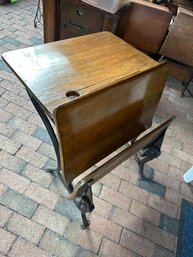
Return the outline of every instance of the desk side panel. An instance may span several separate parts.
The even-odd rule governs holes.
[[[55,121],[59,138],[61,159],[64,178],[67,182],[71,181],[76,177],[105,157],[124,144],[140,135],[143,131],[151,125],[153,116],[160,99],[164,87],[167,74],[167,69],[166,65],[161,65],[156,68],[136,76],[127,80],[92,93],[83,97],[78,98],[65,106],[60,106],[55,112]]]

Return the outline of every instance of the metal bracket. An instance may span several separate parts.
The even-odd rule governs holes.
[[[147,145],[141,150],[134,155],[134,157],[139,166],[139,171],[140,179],[142,179],[145,177],[144,174],[144,167],[145,163],[158,157],[161,153],[161,148],[165,134],[167,128],[164,130],[159,134]],[[132,145],[134,142],[135,141],[132,141]]]
[[[183,93],[186,91],[189,93],[190,97],[193,97],[193,93],[190,91],[188,87],[191,81],[189,81],[185,83],[185,82],[182,83],[184,87],[182,92],[181,93],[181,97],[185,97],[186,95]]]
[[[47,170],[47,172],[58,171],[62,170],[61,169],[61,165],[59,149],[59,144],[56,136],[52,126],[47,116],[43,111],[38,103],[34,97],[27,91],[28,94],[34,106],[40,117],[46,128],[51,140],[54,147],[55,152],[57,160],[57,168],[52,170],[50,169]]]
[[[60,170],[56,169],[47,169],[46,172],[47,172],[58,178],[59,178],[59,179],[62,183],[70,195],[72,193],[74,189],[72,183],[66,183],[63,178],[62,173],[61,175]]]
[[[93,211],[95,207],[93,203],[93,196],[91,186],[87,186],[89,185],[87,183],[86,185],[82,191],[80,196],[74,199],[73,200],[74,203],[79,210],[80,210],[83,223],[81,226],[82,229],[86,229],[90,224],[90,223],[86,216],[86,213],[91,212]],[[59,170],[57,169],[53,169],[49,171],[51,174],[59,178],[69,193],[69,194],[73,193],[74,189],[72,183],[66,183],[63,178]],[[48,173],[48,170],[47,171]]]
[[[93,203],[93,199],[92,188],[86,184],[86,185],[83,191],[81,196],[74,199],[74,202],[77,207],[81,212],[82,222],[83,220],[83,225],[81,227],[82,229],[86,229],[90,224],[90,221],[87,219],[86,214],[87,213],[89,213],[93,211],[95,207]]]
[[[51,173],[53,176],[58,177],[69,193],[69,194],[73,193],[74,189],[72,183],[66,183],[63,178],[62,174],[60,173],[61,169],[61,164],[59,150],[59,144],[57,138],[53,129],[47,116],[42,110],[38,103],[32,95],[28,92],[28,94],[34,106],[41,118],[45,126],[53,144],[55,151],[55,152],[57,159],[57,167],[54,169],[46,169],[46,172]],[[88,227],[90,223],[86,216],[87,211],[88,212],[92,212],[92,211],[95,207],[94,208],[91,186],[87,185],[86,186],[81,192],[80,196],[74,199],[73,200],[76,206],[81,212],[82,220],[83,220],[83,224],[81,227],[84,229]]]
[[[61,182],[62,182],[69,193],[71,193],[73,192],[73,188],[72,183],[66,183],[63,178],[60,172],[61,168],[60,154],[59,151],[59,144],[57,138],[49,120],[45,113],[42,110],[38,103],[32,95],[27,91],[30,98],[41,119],[45,126],[49,135],[51,140],[54,147],[55,152],[57,160],[57,167],[54,169],[46,169],[46,171],[54,176],[59,178]]]
[[[36,28],[37,27],[37,23],[41,23],[42,17],[43,17],[41,8],[40,4],[40,0],[38,0],[38,3],[36,12],[34,20],[34,27]]]
[[[83,223],[81,226],[82,229],[86,229],[90,224],[90,223],[86,216],[86,213],[91,212],[93,211],[95,207],[93,203],[93,196],[91,186],[87,186],[89,185],[87,183],[86,185],[83,189],[80,196],[74,199],[73,200],[74,203],[79,210],[80,210]],[[51,174],[59,178],[69,193],[69,194],[73,193],[74,189],[72,183],[66,183],[63,178],[59,170],[57,169],[53,169],[49,171]],[[48,173],[48,170],[47,171]]]

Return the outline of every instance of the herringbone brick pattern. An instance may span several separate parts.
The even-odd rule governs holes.
[[[168,130],[164,141],[162,155],[157,159],[150,162],[146,168],[146,176],[150,178],[150,183],[138,182],[138,169],[134,160],[130,159],[114,170],[93,187],[94,201],[96,208],[90,216],[91,225],[89,230],[80,230],[80,215],[74,204],[66,199],[68,194],[59,181],[51,175],[44,172],[45,167],[56,163],[53,147],[42,123],[30,101],[23,87],[0,58],[0,257],[52,257],[92,257],[96,256],[107,257],[175,257],[176,253],[181,201],[183,197],[193,203],[193,188],[191,184],[185,184],[182,177],[185,171],[193,165],[193,115],[192,98],[180,98],[181,83],[169,78],[154,120],[156,125],[171,116],[176,115],[177,119]],[[16,4],[0,5],[0,54],[7,51],[43,43],[42,25],[38,24],[37,29],[32,26],[38,0],[19,0]]]

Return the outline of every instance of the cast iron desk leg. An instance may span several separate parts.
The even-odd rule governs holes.
[[[61,167],[61,163],[59,149],[59,144],[57,138],[48,118],[44,112],[42,110],[38,103],[28,91],[28,94],[34,106],[42,120],[45,126],[53,144],[57,160],[57,168],[55,169],[48,169],[45,171],[53,174],[53,175],[58,177],[64,185],[68,192],[71,193],[73,192],[73,188],[72,183],[65,183],[65,181],[63,179],[61,174],[60,173]]]
[[[135,154],[134,157],[139,167],[139,171],[140,179],[144,179],[145,178],[144,171],[144,167],[145,163],[154,159],[158,157],[161,153],[161,148],[163,141],[167,128],[160,133],[147,145],[140,151]],[[135,140],[135,139],[131,141],[131,144],[134,144]]]
[[[60,172],[61,168],[61,163],[59,151],[59,144],[57,138],[49,120],[47,116],[41,108],[38,103],[32,95],[27,91],[30,98],[34,106],[42,120],[45,126],[53,144],[55,151],[57,159],[57,168],[55,169],[48,169],[47,172],[49,172],[58,177],[65,187],[69,193],[72,193],[74,189],[72,183],[66,183],[63,178]],[[90,223],[86,216],[86,212],[91,212],[94,208],[92,196],[92,192],[91,187],[88,187],[85,191],[83,196],[78,199],[79,200],[74,200],[74,202],[77,207],[81,212],[81,213],[83,224],[81,227],[84,229],[88,227]]]

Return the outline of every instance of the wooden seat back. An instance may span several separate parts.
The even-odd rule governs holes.
[[[190,67],[193,67],[193,18],[193,12],[187,10],[183,8],[179,8],[179,10],[177,16],[176,16],[167,36],[161,48],[160,53],[162,55],[173,60],[186,65]]]
[[[167,65],[163,63],[155,67],[146,71],[112,85],[107,86],[89,94],[84,94],[79,91],[81,97],[78,97],[67,104],[59,106],[54,112],[54,118],[57,130],[60,147],[61,160],[63,175],[66,182],[70,182],[79,175],[105,157],[129,141],[137,137],[144,131],[151,126],[153,116],[160,99],[164,87],[167,74]]]
[[[138,49],[149,52],[154,53],[158,53],[165,38],[167,34],[169,25],[172,18],[172,14],[167,7],[157,5],[152,3],[148,1],[138,0],[133,0],[131,6],[125,15],[122,19],[117,30],[117,35],[124,40],[130,44]]]

